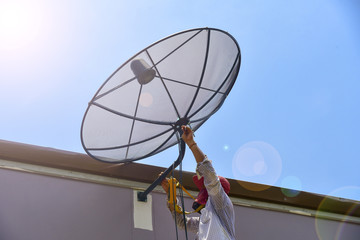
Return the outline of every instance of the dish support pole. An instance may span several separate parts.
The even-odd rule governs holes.
[[[179,155],[176,161],[167,169],[143,192],[138,192],[137,197],[138,197],[138,201],[146,202],[147,200],[147,195],[158,185],[165,179],[167,175],[177,167],[182,161],[185,154],[185,152],[186,146],[184,141],[180,137],[180,140],[178,144],[179,148]]]

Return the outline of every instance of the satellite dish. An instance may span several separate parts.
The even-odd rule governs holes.
[[[231,89],[238,75],[241,59],[240,49],[236,41],[231,35],[224,31],[212,28],[199,28],[180,32],[165,38],[151,45],[138,53],[123,64],[109,77],[96,93],[89,104],[82,122],[81,133],[82,144],[87,154],[96,159],[102,161],[115,163],[130,162],[149,157],[181,142],[181,125],[189,124],[195,132],[212,114],[220,108]],[[184,151],[180,150],[179,159]]]

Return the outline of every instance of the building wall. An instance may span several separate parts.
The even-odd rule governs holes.
[[[152,223],[153,231],[134,228],[133,199],[134,194],[132,189],[53,177],[5,169],[0,169],[0,240],[40,240],[44,239],[61,240],[95,240],[104,239],[108,240],[123,239],[176,239],[174,222],[165,205],[165,194],[152,192]],[[337,239],[356,240],[360,239],[360,225],[328,220],[320,220],[312,217],[235,205],[237,239],[246,240],[266,239],[287,240]],[[192,200],[186,198],[187,209],[191,209]],[[179,230],[179,239],[185,239],[184,231]],[[194,235],[189,232],[189,239],[194,239]]]

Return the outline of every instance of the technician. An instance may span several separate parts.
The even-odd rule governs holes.
[[[186,229],[195,233],[196,233],[196,240],[235,240],[235,229],[234,225],[235,217],[233,205],[228,195],[230,188],[229,182],[224,178],[217,175],[213,167],[211,162],[207,157],[200,149],[194,139],[193,131],[187,126],[182,126],[183,133],[182,138],[192,152],[197,163],[196,174],[193,179],[200,191],[193,205],[206,205],[201,211],[200,217],[185,217],[186,225]],[[182,229],[185,229],[184,220],[183,215],[174,211],[174,205],[168,203],[168,207],[176,221],[177,226]],[[164,190],[168,193],[169,189],[168,179],[164,179],[161,184]]]

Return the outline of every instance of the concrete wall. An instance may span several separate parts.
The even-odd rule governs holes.
[[[133,201],[133,189],[117,187],[29,173],[5,169],[0,169],[0,240],[40,240],[44,239],[59,240],[95,240],[104,239],[108,240],[117,239],[176,239],[174,223],[165,205],[165,195],[160,193],[152,192],[152,225],[153,231],[134,228]],[[360,240],[360,225],[328,220],[318,220],[312,217],[235,205],[237,239],[246,240],[268,239],[285,240],[298,240],[335,239]],[[186,199],[187,209],[191,208],[191,200]],[[183,231],[179,230],[180,239],[185,239]],[[189,233],[189,239],[194,239],[194,235]]]

